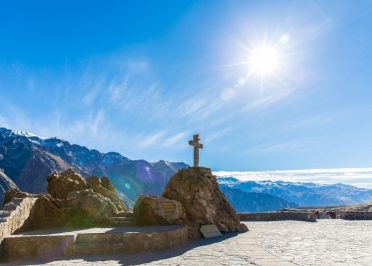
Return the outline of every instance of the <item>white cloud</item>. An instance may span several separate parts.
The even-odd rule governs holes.
[[[190,134],[187,132],[181,132],[179,133],[169,137],[163,142],[163,146],[166,147],[177,145],[179,143],[183,141],[184,142],[186,142],[186,137]],[[179,146],[183,147],[181,145],[181,144]]]
[[[318,169],[296,170],[259,171],[217,171],[213,173],[219,177],[224,177],[231,176],[243,181],[253,180],[254,181],[263,181],[267,180],[276,181],[301,182],[312,182],[322,184],[327,184],[342,183],[352,185],[359,187],[372,189],[372,168],[341,168],[337,169]]]
[[[146,148],[152,145],[162,145],[162,140],[161,142],[162,137],[166,135],[166,131],[161,131],[154,134],[153,134],[147,136],[141,137],[135,142],[139,143],[136,145],[143,148]]]

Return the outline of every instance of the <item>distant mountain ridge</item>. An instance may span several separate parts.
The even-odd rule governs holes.
[[[119,192],[129,205],[133,204],[139,194],[155,195],[161,195],[169,179],[180,169],[190,167],[186,164],[181,162],[170,162],[162,160],[155,162],[149,162],[145,160],[131,160],[116,152],[101,153],[97,150],[74,144],[71,144],[67,141],[56,138],[46,138],[24,131],[15,131],[0,127],[0,198],[1,202],[5,190],[16,187],[26,192],[37,193],[46,191],[46,176],[55,171],[59,172],[72,168],[84,176],[94,175],[101,176],[108,176]],[[361,189],[351,186],[341,184],[325,186],[309,183],[299,183],[263,181],[258,182],[252,181],[243,182],[233,177],[220,177],[218,181],[222,190],[228,199],[237,210],[242,212],[261,211],[267,211],[293,207],[355,204],[367,202],[372,202],[372,190]]]
[[[358,188],[350,185],[340,184],[323,185],[307,182],[309,183],[276,181],[241,181],[233,177],[219,177],[218,180],[219,184],[225,186],[246,192],[267,193],[281,198],[289,202],[293,202],[299,206],[320,206],[343,205],[355,204],[372,202],[372,190],[362,188]]]
[[[46,176],[54,171],[62,171],[72,168],[84,176],[94,175],[101,176],[109,176],[111,180],[120,193],[126,196],[127,200],[133,203],[139,194],[143,194],[160,195],[169,179],[177,170],[188,167],[187,164],[180,162],[168,162],[162,160],[154,163],[143,160],[131,160],[116,152],[101,153],[97,150],[74,144],[68,142],[57,138],[44,138],[25,131],[14,131],[4,128],[0,128],[0,167],[13,181],[21,190],[34,193],[46,191]]]
[[[221,191],[225,194],[229,201],[237,212],[260,212],[275,211],[286,208],[294,208],[298,206],[293,203],[287,201],[279,197],[271,195],[266,193],[248,192],[241,191],[240,189],[231,188],[227,186],[221,185],[220,186]]]

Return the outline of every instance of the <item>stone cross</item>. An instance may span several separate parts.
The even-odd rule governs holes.
[[[195,134],[194,136],[193,134],[193,140],[191,140],[189,141],[189,145],[193,146],[194,150],[194,167],[198,167],[199,165],[199,149],[201,149],[203,148],[203,144],[200,144],[199,141],[200,141],[199,134]]]

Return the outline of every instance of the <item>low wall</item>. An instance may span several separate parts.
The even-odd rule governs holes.
[[[372,220],[372,212],[359,212],[355,211],[353,212],[349,211],[351,212],[344,212],[340,213],[339,217],[342,219],[349,220]]]
[[[0,210],[0,251],[1,253],[1,248],[3,244],[3,239],[15,232],[23,226],[28,218],[31,210],[37,198],[33,198],[27,197],[29,198],[13,198],[11,201],[4,205],[4,208]]]
[[[314,213],[306,212],[261,212],[257,213],[238,213],[239,216],[241,221],[269,221],[288,220],[293,220],[304,221],[315,222],[316,218]]]
[[[161,230],[157,231],[158,229],[138,231],[129,229],[126,233],[119,230],[119,229],[96,233],[92,232],[71,232],[56,234],[43,234],[41,231],[31,236],[32,231],[27,234],[21,235],[14,235],[4,238],[4,244],[3,251],[1,255],[3,261],[12,261],[36,258],[50,258],[62,256],[83,255],[96,255],[122,253],[131,253],[169,249],[179,246],[188,242],[188,235],[186,226],[171,226],[172,228],[167,231]]]

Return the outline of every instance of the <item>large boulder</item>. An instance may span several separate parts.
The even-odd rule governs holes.
[[[115,204],[116,208],[120,211],[125,211],[126,209],[122,200],[117,194],[114,187],[113,186],[107,177],[103,177],[102,180],[95,176],[89,176],[86,181],[89,188],[90,188],[94,191],[108,198]]]
[[[29,226],[31,229],[56,227],[71,227],[92,226],[106,224],[122,212],[127,212],[128,210],[124,208],[124,203],[116,193],[115,189],[109,180],[105,179],[103,182],[105,186],[102,185],[101,180],[97,177],[90,177],[86,180],[71,169],[61,173],[52,173],[47,177],[49,194],[45,194],[39,195],[31,212]],[[31,196],[15,190],[9,193],[9,198],[14,197],[26,197]]]
[[[111,191],[115,192],[116,190],[114,186],[111,182],[108,177],[104,176],[101,179],[101,185],[107,189]]]
[[[47,189],[50,195],[55,198],[65,199],[70,192],[75,191],[79,191],[87,188],[86,182],[85,182],[84,178],[73,170],[69,169],[61,173],[57,173],[55,172],[51,174],[47,177],[48,186]]]
[[[240,223],[240,218],[220,190],[215,176],[213,176],[209,168],[197,167],[192,167],[187,169],[182,169],[175,174],[168,183],[162,196],[169,199],[175,200],[181,203],[186,210],[187,220],[186,222],[189,226],[191,235],[189,236],[192,238],[200,237],[199,229],[201,225],[214,224],[218,227],[221,232],[245,232],[249,230],[245,225]]]
[[[65,225],[69,215],[66,211],[67,210],[66,205],[62,199],[56,199],[46,193],[45,195],[40,195],[36,201],[30,213],[29,222],[28,226],[30,229],[45,228],[61,227]]]
[[[94,221],[98,223],[103,222],[117,215],[119,212],[114,203],[108,198],[100,194],[95,192],[91,189],[85,189],[87,190],[76,191],[70,192],[66,200],[68,207],[72,209],[78,210],[84,215],[91,218]]]
[[[119,213],[113,202],[109,199],[89,189],[78,191],[73,191],[69,193],[66,199],[54,198],[50,194],[41,195],[36,201],[31,211],[28,227],[32,229],[60,227],[70,227],[93,226],[104,223]]]
[[[140,196],[137,200],[133,210],[134,217],[136,224],[143,225],[151,225],[182,224],[186,219],[186,215],[185,210],[181,203],[177,201],[153,196]]]

